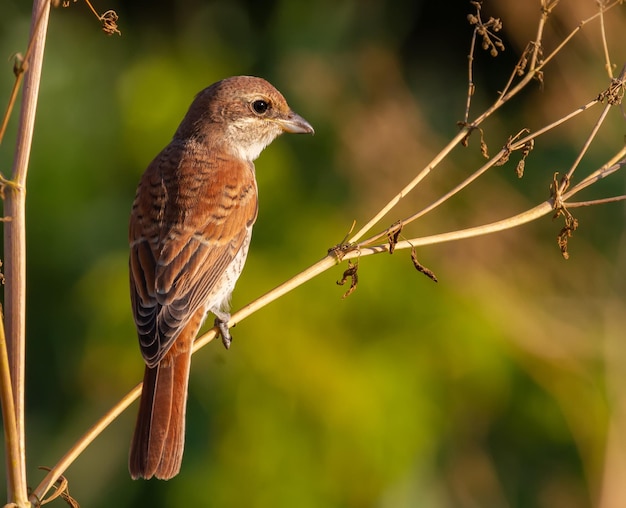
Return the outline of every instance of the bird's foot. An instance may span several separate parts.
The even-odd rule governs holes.
[[[230,319],[230,314],[225,314],[215,318],[214,324],[219,330],[222,340],[223,345],[227,349],[229,349],[232,341],[228,326],[228,322]]]

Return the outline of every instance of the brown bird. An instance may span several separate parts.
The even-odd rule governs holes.
[[[229,347],[231,339],[228,329],[230,296],[245,263],[258,205],[254,161],[265,147],[283,132],[314,133],[312,125],[291,110],[283,96],[268,81],[255,77],[241,76],[228,78],[211,85],[197,95],[171,141],[150,164],[141,178],[133,205],[129,228],[131,301],[141,350],[146,365],[139,411],[130,451],[129,468],[132,479],[151,478],[170,479],[180,471],[184,445],[186,403],[192,344],[208,312],[214,313],[225,347]]]

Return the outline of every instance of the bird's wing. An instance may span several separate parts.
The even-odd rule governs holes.
[[[211,301],[221,277],[246,240],[257,213],[257,190],[251,163],[225,157],[221,158],[204,149],[190,150],[184,146],[170,145],[152,162],[141,181],[133,207],[129,234],[131,247],[130,262],[132,306],[143,356],[148,366],[153,367],[161,360],[196,310]]]

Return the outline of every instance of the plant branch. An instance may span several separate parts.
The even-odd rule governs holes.
[[[564,176],[560,185],[560,192],[563,193],[567,188],[576,169],[579,165],[591,144],[595,138],[600,127],[604,121],[612,105],[607,104],[603,110],[599,118],[585,142],[568,172]]]
[[[19,451],[17,463],[6,464],[15,476],[8,492],[9,501],[19,506],[29,506],[27,492],[25,456],[24,413],[25,320],[25,278],[26,274],[25,233],[25,185],[32,141],[35,117],[50,6],[49,0],[34,0],[29,49],[28,69],[25,74],[17,142],[13,167],[11,185],[5,186],[8,190],[5,194],[4,213],[10,219],[4,224],[5,298],[6,313],[5,320],[5,329],[8,347],[8,355],[11,372],[15,415]]]
[[[626,165],[626,147],[623,147],[620,151],[611,158],[612,159],[600,168],[589,175],[580,182],[574,186],[562,196],[563,200],[567,200],[568,199],[585,188],[621,169]]]
[[[474,56],[476,44],[477,33],[475,28],[472,36],[470,46],[470,50],[468,56],[468,88],[466,100],[466,105],[464,119],[464,124],[467,124],[469,121],[469,117],[472,97],[474,96],[475,90],[475,85],[473,79],[473,70]]]
[[[548,1],[542,2],[542,14],[540,21],[536,39],[532,42],[533,48],[529,70],[516,86],[507,92],[500,95],[496,102],[474,121],[473,125],[478,125],[491,115],[505,103],[507,102],[518,93],[533,79],[539,75],[546,66],[573,38],[586,25],[614,7],[621,4],[624,0],[616,0],[588,18],[580,22],[578,26],[569,33],[564,39],[550,54],[539,61],[539,52],[541,48],[541,40],[543,32],[543,28],[547,20],[546,16],[551,12],[558,2],[558,0],[552,2]]]
[[[605,7],[601,7],[597,13],[580,22],[576,28],[572,30],[554,50],[546,57],[538,68],[542,68],[546,66],[548,62],[552,60],[577,33],[582,30],[585,25],[599,17],[603,16],[605,12],[607,12],[613,8],[623,3],[623,0],[616,0]]]
[[[553,200],[550,199],[531,209],[514,216],[488,224],[451,232],[399,241],[394,244],[394,250],[410,248],[443,243],[486,235],[514,228],[530,222],[548,214],[553,212]],[[344,259],[349,259],[371,255],[389,251],[389,243],[365,247],[347,253]]]
[[[428,175],[472,130],[469,126],[462,128],[457,134],[446,146],[440,153],[436,155],[430,163],[408,184],[395,196],[366,224],[347,242],[349,243],[355,243],[393,208],[397,205],[400,200],[404,197]]]
[[[592,200],[577,202],[568,202],[567,206],[570,208],[585,207],[598,205],[605,204],[622,201],[626,201],[626,195],[617,196]]]
[[[605,22],[604,11],[604,6],[605,0],[597,0],[600,8],[600,21],[601,37],[605,62],[605,67],[609,78],[613,78],[613,66],[611,62],[608,46],[606,34]]]
[[[507,84],[492,106],[490,107],[469,125],[465,124],[460,131],[433,160],[350,239],[348,243],[356,243],[404,197],[409,193],[444,159],[461,140],[502,106],[529,84],[531,80],[538,76],[549,60],[557,54],[574,36],[586,24],[601,15],[598,13],[581,22],[552,53],[538,64],[544,27],[548,16],[559,1],[544,2],[542,4],[542,12],[530,59],[529,70],[520,81],[512,89],[508,90],[512,83],[516,70]],[[617,0],[605,8],[606,11],[619,4],[619,0]],[[467,95],[473,89],[471,84]],[[472,40],[476,37],[474,32]],[[522,143],[526,138],[518,142]],[[566,119],[572,118],[568,115]]]
[[[2,312],[0,307],[0,398],[2,401],[2,416],[4,432],[4,439],[6,450],[7,480],[7,493],[14,493],[19,492],[21,488],[21,479],[19,474],[20,469],[16,466],[20,464],[20,445],[18,436],[15,410],[10,372],[9,360],[7,350],[6,338],[4,329]],[[9,502],[13,501],[15,496],[9,495]]]
[[[394,250],[405,249],[454,241],[476,237],[511,229],[523,225],[553,212],[555,201],[552,197],[529,210],[508,218],[488,224],[451,232],[400,241],[394,244]],[[346,260],[389,251],[389,243],[374,246],[360,247],[346,253],[343,259]],[[613,162],[614,158],[603,166],[604,171],[598,170],[594,182],[606,177],[625,166],[626,166],[626,158],[618,162]],[[585,187],[578,185],[562,196],[564,202]],[[595,200],[597,204],[623,200],[624,196],[615,197]],[[577,206],[587,206],[593,203],[584,203]],[[624,156],[625,148],[618,155]]]
[[[458,193],[469,185],[488,170],[499,162],[506,154],[519,149],[540,136],[573,118],[599,103],[599,99],[596,99],[578,108],[567,115],[534,132],[522,137],[518,140],[506,144],[501,150],[479,169],[450,191],[420,211],[409,217],[398,221],[405,225],[414,221],[430,212]],[[381,232],[358,243],[358,248],[363,247],[384,237],[396,228],[395,224]]]

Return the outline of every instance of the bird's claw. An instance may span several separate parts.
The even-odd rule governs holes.
[[[229,330],[228,325],[228,319],[224,320],[216,317],[214,323],[216,327],[218,327],[222,340],[224,347],[228,350],[230,347],[232,340]]]

